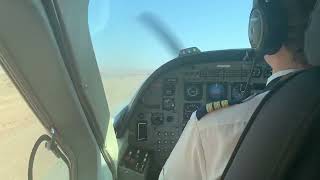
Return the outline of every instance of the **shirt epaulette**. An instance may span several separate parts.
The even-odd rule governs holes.
[[[241,101],[237,102],[231,102],[227,100],[221,100],[223,101],[218,101],[212,102],[200,107],[196,112],[196,116],[198,120],[199,120],[206,115],[207,115],[207,114],[220,109],[226,108],[232,105],[241,103]]]
[[[257,95],[270,90],[276,85],[284,79],[285,79],[288,77],[290,77],[290,75],[285,75],[287,76],[281,76],[274,79],[270,82],[268,84],[264,89],[263,91],[257,94],[254,94],[243,100],[235,101],[232,102],[232,101],[225,100],[212,102],[200,107],[196,112],[196,116],[198,120],[198,121],[206,115],[214,111],[228,107],[229,107],[236,104],[240,104],[247,101],[252,99],[253,98]]]

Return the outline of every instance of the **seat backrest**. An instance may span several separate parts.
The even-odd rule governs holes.
[[[274,92],[271,96],[266,98],[261,104],[261,108],[256,111],[249,123],[228,165],[223,178],[227,180],[270,179],[274,180],[279,179],[285,179],[291,175],[301,173],[305,176],[301,171],[313,171],[320,180],[320,172],[318,168],[320,164],[320,145],[319,141],[320,119],[320,83],[318,83],[320,79],[320,66],[302,73],[296,76]],[[312,157],[314,152],[317,157]],[[309,160],[317,160],[315,163]],[[311,168],[303,169],[308,166]]]
[[[299,74],[274,91],[271,95],[266,97],[260,105],[249,122],[224,172],[222,179],[229,180],[255,180],[268,179],[275,180],[292,179],[296,180],[315,179],[320,179],[320,75],[320,67],[316,67]],[[320,53],[319,49],[320,45],[320,0],[318,1],[312,16],[312,20],[306,34],[306,43],[305,48],[309,61],[315,65],[320,65]]]

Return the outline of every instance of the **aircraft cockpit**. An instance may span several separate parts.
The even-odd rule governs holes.
[[[0,129],[0,169],[5,168],[0,173],[1,179],[18,179],[24,176],[31,180],[39,174],[40,179],[105,180],[156,180],[182,135],[188,128],[188,123],[198,110],[205,106],[207,111],[245,102],[259,94],[266,92],[266,86],[273,74],[272,70],[265,60],[265,56],[255,48],[250,46],[254,29],[250,29],[252,21],[256,21],[252,8],[256,1],[249,0],[238,2],[210,1],[174,1],[170,2],[110,0],[72,0],[66,1],[54,0],[30,1],[5,0],[0,2],[0,65],[0,80]],[[299,70],[291,79],[284,79],[287,85],[279,84],[275,90],[263,99],[257,111],[250,115],[250,120],[243,125],[245,129],[222,175],[224,180],[247,179],[254,173],[254,179],[291,179],[274,177],[295,176],[295,173],[308,174],[312,177],[319,177],[318,172],[314,172],[319,160],[318,130],[319,106],[320,101],[318,80],[320,72],[318,59],[319,25],[320,4],[318,0],[310,22],[310,28],[306,34],[305,51],[313,67]],[[262,33],[257,36],[267,32],[263,23],[258,24]],[[46,152],[53,156],[43,156]],[[59,163],[51,163],[56,159]],[[262,1],[266,4],[272,1]],[[311,0],[304,8],[311,4]]]
[[[155,180],[160,171],[178,140],[192,113],[196,111],[199,107],[211,102],[223,100],[236,101],[241,100],[244,96],[248,97],[253,94],[263,92],[268,78],[271,74],[271,69],[263,60],[255,64],[247,55],[250,49],[217,51],[207,52],[201,52],[196,48],[189,48],[184,51],[191,53],[179,57],[163,65],[149,77],[141,87],[131,102],[120,114],[114,124],[116,133],[118,138],[124,137],[127,128],[128,148],[121,160],[119,166],[119,177],[125,176],[128,180],[131,177],[130,172],[144,176],[154,176]],[[253,74],[248,85],[248,78],[252,72]]]

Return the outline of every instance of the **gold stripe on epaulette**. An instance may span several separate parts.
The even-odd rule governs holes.
[[[228,100],[224,100],[220,102],[222,103],[221,104],[223,108],[224,108],[229,106]]]
[[[206,103],[206,108],[207,112],[213,112],[214,110],[212,104],[213,103],[208,103],[207,105]]]
[[[220,101],[216,101],[215,103],[214,101],[214,109],[216,110],[221,109],[221,106]]]

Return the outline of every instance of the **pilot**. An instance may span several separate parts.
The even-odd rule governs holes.
[[[265,61],[272,67],[273,73],[267,80],[267,90],[240,103],[229,106],[228,101],[215,102],[206,106],[205,109],[200,109],[193,113],[179,140],[167,160],[159,176],[159,180],[213,180],[220,179],[240,137],[250,118],[263,98],[281,78],[297,72],[309,67],[304,51],[304,32],[308,24],[310,12],[316,0],[254,0],[253,5],[253,9],[250,16],[249,31],[249,37],[252,47],[264,56]]]

